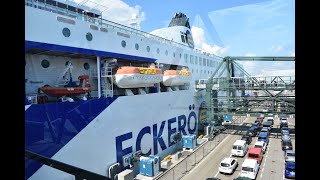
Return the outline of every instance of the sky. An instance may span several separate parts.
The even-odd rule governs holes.
[[[150,32],[156,29],[167,27],[175,13],[180,12],[186,14],[189,19],[192,33],[196,48],[202,49],[207,52],[215,54],[222,57],[227,56],[295,56],[295,0],[193,0],[184,1],[180,0],[83,0],[74,0],[79,3],[86,2],[85,5],[92,6],[103,10],[103,18],[129,26],[133,15],[137,17],[141,31]],[[295,76],[295,62],[268,62],[242,61],[241,63],[249,74],[271,76],[278,75],[285,76],[283,75]],[[94,3],[97,3],[104,6],[98,6]]]

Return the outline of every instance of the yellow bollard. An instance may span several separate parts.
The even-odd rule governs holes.
[[[200,136],[197,137],[200,139],[204,138],[203,137],[202,133]]]
[[[169,155],[165,157],[164,160],[169,160],[171,157],[171,155]]]

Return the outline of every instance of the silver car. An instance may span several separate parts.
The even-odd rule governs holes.
[[[285,162],[292,161],[290,162],[295,162],[295,151],[291,150],[286,150],[285,153]]]
[[[290,141],[291,139],[290,135],[285,134],[285,135],[282,136],[282,141]]]

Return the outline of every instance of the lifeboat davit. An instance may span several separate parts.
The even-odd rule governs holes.
[[[163,75],[161,69],[154,67],[147,67],[149,68],[144,67],[140,67],[122,66],[116,72],[114,76],[114,83],[120,88],[133,88],[146,87],[150,87],[154,86],[155,83],[160,83],[162,80]]]
[[[168,86],[172,86],[183,85],[190,82],[192,78],[192,75],[190,71],[186,69],[181,69],[183,70],[168,70],[164,71],[163,81],[163,85]]]
[[[73,87],[57,87],[45,86],[39,89],[41,91],[49,96],[54,97],[71,96],[83,94],[90,92],[91,92],[91,87],[89,83],[89,76],[87,75],[83,75],[78,77],[79,81],[80,80],[79,86]],[[85,87],[81,87],[83,86],[83,81],[85,81]]]

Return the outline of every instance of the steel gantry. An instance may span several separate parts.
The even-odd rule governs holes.
[[[235,61],[295,61],[295,57],[254,57],[226,56],[218,66],[211,77],[207,79],[204,86],[199,86],[198,90],[205,89],[206,93],[207,122],[217,125],[222,115],[245,116],[249,114],[272,113],[281,116],[285,116],[295,113],[295,76],[275,76],[257,77],[251,76]],[[237,69],[244,75],[241,77],[234,77],[234,70]]]

